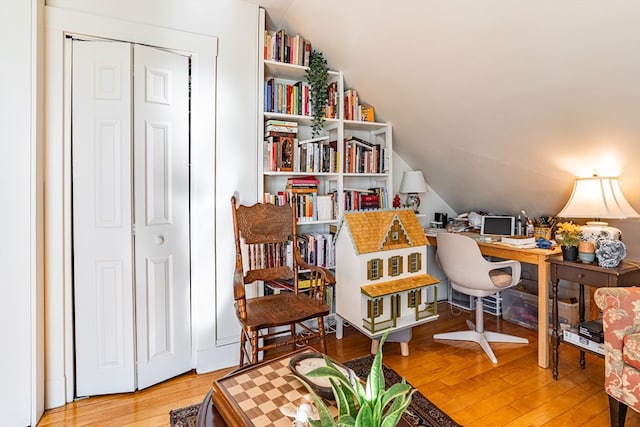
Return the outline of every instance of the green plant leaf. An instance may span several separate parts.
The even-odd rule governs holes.
[[[384,393],[385,383],[382,367],[382,351],[384,343],[388,335],[389,331],[387,329],[380,340],[379,348],[374,358],[371,369],[366,382],[366,399],[369,401],[377,400],[382,391]]]
[[[373,417],[373,413],[371,407],[367,405],[363,405],[360,409],[356,418],[355,423],[355,427],[375,427]]]
[[[297,378],[300,381],[310,394],[312,398],[318,412],[320,420],[316,427],[332,426],[334,422],[334,418],[326,405],[322,399],[318,396],[310,385],[305,381],[301,378]]]

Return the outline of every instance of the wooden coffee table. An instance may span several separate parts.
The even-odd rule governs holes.
[[[212,389],[202,403],[198,419],[198,427],[243,426],[253,426],[257,427],[272,426],[291,427],[293,419],[285,416],[280,412],[280,408],[288,404],[298,407],[302,403],[310,401],[307,390],[297,378],[291,372],[288,366],[290,360],[293,356],[306,352],[318,352],[309,346],[296,351],[231,373],[224,377],[214,381]],[[406,427],[413,425],[409,415],[404,414],[397,426]],[[337,408],[333,402],[324,400],[334,417],[338,414]]]
[[[295,355],[306,352],[318,352],[310,347],[305,347],[295,352],[251,366],[233,373],[214,381],[211,396],[212,403],[228,425],[239,426],[277,426],[290,427],[293,420],[281,413],[280,408],[286,405],[291,405],[297,408],[303,403],[311,401],[308,391],[304,386],[293,374],[288,367],[290,359]],[[337,407],[328,405],[330,410],[337,416]]]

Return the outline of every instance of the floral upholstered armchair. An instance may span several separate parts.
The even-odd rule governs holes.
[[[605,369],[604,386],[609,398],[611,426],[623,426],[628,406],[640,413],[640,287],[618,287],[616,288],[598,288],[595,293],[595,299],[597,306],[603,311],[603,317],[605,348]]]

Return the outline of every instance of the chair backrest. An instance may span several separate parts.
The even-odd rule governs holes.
[[[279,279],[292,281],[297,290],[298,264],[294,253],[296,249],[295,237],[297,233],[295,213],[293,207],[288,205],[280,206],[269,204],[257,203],[253,205],[238,205],[235,196],[230,199],[232,205],[237,269],[241,268],[244,273],[243,282],[247,285],[258,280],[269,281]],[[234,287],[234,300],[245,299],[245,288]]]
[[[439,233],[437,236],[437,249],[436,256],[443,271],[452,283],[456,284],[465,288],[485,290],[495,289],[496,287],[490,277],[490,271],[497,268],[496,263],[488,261],[483,257],[476,241],[466,236],[453,233]],[[519,278],[520,270],[518,269],[517,273]]]

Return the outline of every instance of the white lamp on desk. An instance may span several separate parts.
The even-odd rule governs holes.
[[[400,187],[399,192],[403,194],[407,194],[406,204],[417,213],[420,205],[420,199],[417,193],[425,193],[427,189],[425,180],[421,171],[404,171]]]

